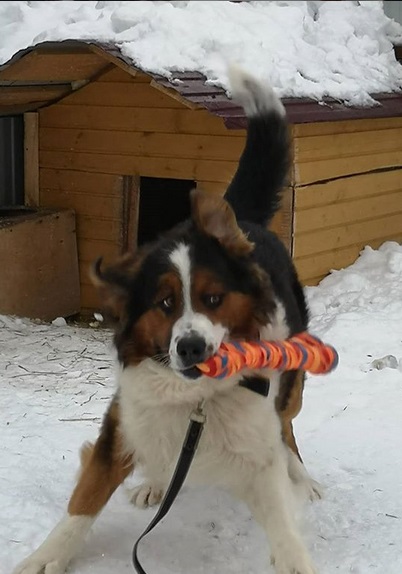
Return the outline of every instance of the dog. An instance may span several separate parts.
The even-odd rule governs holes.
[[[312,574],[316,571],[299,531],[292,506],[296,491],[302,490],[311,497],[319,496],[319,488],[305,470],[294,436],[292,421],[301,409],[304,380],[302,371],[279,372],[265,369],[243,371],[226,379],[216,380],[203,376],[194,380],[191,376],[194,366],[214,354],[224,340],[282,339],[308,329],[308,311],[301,284],[286,248],[267,225],[279,207],[290,164],[290,141],[284,107],[271,88],[259,82],[244,71],[234,68],[229,74],[233,98],[241,104],[248,118],[247,138],[236,172],[224,196],[193,190],[191,198],[191,218],[155,241],[121,257],[103,270],[101,260],[93,268],[92,277],[107,311],[115,320],[114,341],[119,360],[118,389],[105,415],[97,442],[84,445],[81,454],[81,473],[70,499],[66,515],[37,550],[17,567],[13,574],[61,574],[75,555],[84,537],[113,492],[135,468],[141,468],[146,482],[131,491],[131,501],[142,508],[159,503],[169,483],[186,431],[190,414],[200,401],[204,401],[207,423],[187,479],[190,484],[213,484],[224,488],[247,503],[252,514],[265,530],[276,574]],[[268,397],[253,391],[266,386]]]

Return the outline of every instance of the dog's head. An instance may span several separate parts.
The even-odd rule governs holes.
[[[98,288],[105,308],[116,320],[115,342],[120,360],[124,366],[135,365],[149,358],[179,373],[190,374],[192,367],[215,353],[223,340],[257,338],[261,327],[269,322],[269,317],[275,306],[268,277],[253,260],[254,246],[239,227],[232,209],[224,199],[208,192],[193,191],[191,220],[180,225],[156,242],[140,248],[136,253],[123,256],[116,264],[102,270],[100,260],[95,264],[92,275],[93,281]]]

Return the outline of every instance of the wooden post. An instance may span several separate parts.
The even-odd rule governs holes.
[[[24,114],[24,183],[25,205],[37,208],[40,204],[39,187],[39,116],[37,112],[28,112]]]
[[[123,253],[127,251],[133,251],[137,248],[139,208],[140,192],[140,180],[139,176],[127,175],[122,177],[122,208],[121,231],[121,249]]]

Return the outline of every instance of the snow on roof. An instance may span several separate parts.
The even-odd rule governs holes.
[[[226,65],[229,61],[239,64],[261,79],[269,82],[281,97],[308,97],[319,100],[327,96],[355,105],[373,105],[374,101],[370,94],[397,92],[402,89],[402,67],[395,59],[393,43],[402,43],[402,27],[384,14],[382,2],[259,1],[241,2],[217,1],[98,1],[12,1],[0,3],[0,64],[10,59],[17,51],[40,42],[72,39],[114,43],[139,68],[168,77],[174,71],[198,71],[203,73],[211,83],[227,87]]]

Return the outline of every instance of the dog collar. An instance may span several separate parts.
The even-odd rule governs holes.
[[[243,377],[239,383],[239,386],[243,387],[262,396],[267,397],[269,393],[270,383],[269,379],[262,376],[253,375],[251,376],[247,376]]]

